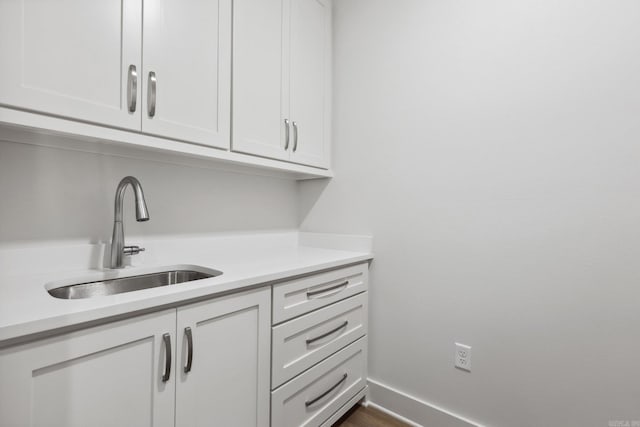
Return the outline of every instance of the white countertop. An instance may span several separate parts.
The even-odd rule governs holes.
[[[113,270],[98,268],[69,268],[78,266],[68,262],[69,257],[89,260],[89,264],[101,264],[105,245],[77,245],[65,247],[25,248],[0,251],[0,346],[32,334],[40,334],[99,320],[172,305],[191,300],[281,280],[291,277],[369,260],[373,258],[369,237],[322,235],[310,233],[285,232],[273,233],[229,235],[199,238],[134,241],[146,245],[145,256],[135,260],[139,264],[115,272],[119,276],[127,276],[162,270],[158,267],[173,267],[196,266],[223,271],[221,276],[180,284],[87,299],[65,300],[52,297],[47,291],[47,287],[56,287],[71,282],[99,280],[106,271],[113,275]]]

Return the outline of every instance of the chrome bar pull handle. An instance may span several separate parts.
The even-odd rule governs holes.
[[[318,396],[310,400],[305,401],[305,406],[307,407],[311,406],[320,400],[328,395],[337,388],[347,379],[348,375],[347,373],[344,373],[341,379],[335,384],[327,390]]]
[[[163,336],[164,345],[165,349],[165,367],[164,372],[162,376],[162,381],[167,382],[170,378],[172,358],[171,355],[171,341],[169,333],[165,333]]]
[[[339,293],[346,288],[349,284],[349,279],[339,284],[326,288],[318,290],[312,291],[307,291],[307,298],[322,297],[331,296]]]
[[[285,148],[284,146],[285,151],[288,150],[289,146],[290,138],[290,122],[288,119],[284,119],[285,129]]]
[[[186,327],[184,331],[187,339],[187,362],[185,366],[184,367],[184,373],[188,373],[191,371],[193,358],[193,342],[192,331],[190,327]]]
[[[151,118],[155,116],[156,108],[156,90],[157,80],[155,72],[149,72],[148,83],[147,99],[148,109],[148,114]]]
[[[294,138],[293,152],[296,152],[298,145],[298,127],[296,122],[294,120],[292,123],[293,128]]]
[[[344,321],[344,322],[335,328],[331,330],[313,338],[307,339],[306,340],[306,344],[309,345],[330,335],[348,326],[348,321]]]
[[[132,113],[136,111],[137,99],[137,70],[135,65],[131,64],[128,70],[127,92],[127,96],[128,110]]]

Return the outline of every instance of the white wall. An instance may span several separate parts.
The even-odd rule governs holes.
[[[150,222],[136,223],[134,214],[132,194],[125,194],[125,235],[153,236],[175,234],[210,233],[223,231],[297,228],[298,223],[295,181],[255,176],[148,161],[0,141],[0,245],[31,244],[44,241],[75,240],[95,243],[110,240],[113,220],[115,190],[120,179],[127,175],[136,176],[142,183],[151,217]]]
[[[610,420],[640,420],[640,92],[640,3],[636,0],[437,0],[336,0],[334,31],[334,162],[336,177],[332,182],[309,182],[300,185],[300,213],[303,230],[374,234],[376,256],[372,270],[370,357],[370,376],[414,396],[491,426],[607,426]],[[473,371],[468,374],[453,368],[454,340],[473,345]]]

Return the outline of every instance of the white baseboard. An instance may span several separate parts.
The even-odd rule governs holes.
[[[459,415],[409,395],[372,379],[368,379],[369,391],[367,397],[367,405],[370,405],[414,427],[484,427],[484,426]]]

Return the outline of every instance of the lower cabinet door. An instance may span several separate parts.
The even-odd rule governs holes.
[[[169,427],[174,425],[175,373],[172,354],[175,341],[175,308],[161,312],[83,330],[15,347],[0,350],[0,426],[86,427],[139,426]]]
[[[209,426],[236,427],[269,426],[270,384],[270,288],[230,296],[178,308],[177,333],[179,337],[176,396],[176,427]]]

